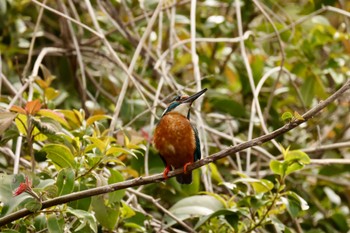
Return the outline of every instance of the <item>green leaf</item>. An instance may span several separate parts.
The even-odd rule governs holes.
[[[278,175],[283,176],[289,175],[289,174],[298,170],[302,169],[305,165],[310,163],[310,159],[306,153],[299,150],[295,150],[291,151],[287,148],[285,151],[283,148],[283,153],[285,161],[281,161],[273,160],[270,163],[270,168],[272,172]]]
[[[308,164],[310,163],[310,159],[308,155],[304,152],[300,150],[291,150],[293,151],[288,151],[284,156],[285,161],[297,161],[303,164]]]
[[[33,224],[35,228],[36,232],[38,232],[44,229],[46,229],[47,224],[46,220],[46,216],[42,214],[38,214],[40,215],[35,216],[34,220],[34,224]]]
[[[122,206],[120,210],[121,210],[121,216],[124,220],[125,219],[129,218],[135,215],[135,211],[128,205],[123,201],[121,202],[122,204]]]
[[[252,182],[251,185],[252,185],[254,189],[257,194],[262,193],[264,193],[272,190],[274,186],[274,184],[270,181],[265,179],[261,179],[255,182]]]
[[[271,160],[270,163],[270,168],[273,173],[278,175],[283,176],[284,174],[283,162],[281,162],[277,160]]]
[[[90,212],[78,209],[74,209],[70,207],[68,207],[67,210],[67,212],[77,217],[80,223],[80,225],[75,229],[73,230],[78,231],[82,229],[83,229],[87,224],[92,231],[93,232],[97,232],[97,227],[96,220],[95,216],[91,213]]]
[[[70,128],[74,128],[72,129],[79,128],[81,125],[82,127],[83,120],[84,118],[82,113],[74,109],[75,110],[60,110],[60,113],[64,114],[64,116],[68,123]]]
[[[219,210],[218,210],[211,214],[201,217],[200,219],[195,226],[194,229],[196,229],[196,230],[209,220],[215,217],[220,216],[224,216],[228,223],[237,231],[238,222],[239,218],[239,214],[238,214],[237,210],[223,209]]]
[[[96,137],[88,137],[88,139],[93,143],[88,146],[87,146],[85,150],[88,151],[89,151],[94,148],[98,148],[100,152],[104,153],[107,148],[109,144],[109,141],[104,141]]]
[[[53,110],[47,109],[41,109],[40,111],[39,109],[38,115],[46,117],[51,119],[59,123],[64,126],[64,127],[69,128],[69,124],[68,123],[65,119],[63,114],[59,112]]]
[[[104,227],[111,230],[114,229],[117,223],[119,216],[119,206],[116,206],[112,208],[108,206],[106,206],[104,201],[103,196],[99,195],[101,196],[96,196],[92,198],[92,203],[93,211],[95,212],[95,216],[99,223]]]
[[[106,151],[106,155],[115,154],[129,154],[135,157],[136,158],[137,158],[136,154],[130,150],[119,147],[116,147],[114,146],[110,148]]]
[[[293,116],[291,112],[284,112],[281,117],[282,121],[286,122],[290,122],[293,118]]]
[[[304,101],[307,106],[310,106],[315,94],[314,91],[315,82],[315,78],[313,77],[307,77],[304,82],[301,88],[301,94]]]
[[[255,192],[258,193],[264,193],[269,191],[273,189],[274,186],[272,182],[268,180],[264,179],[260,179],[248,178],[240,178],[236,180],[235,179],[234,183],[238,183],[240,182],[249,184],[253,187]]]
[[[179,219],[184,220],[190,218],[194,216],[202,216],[209,215],[223,208],[224,207],[222,203],[214,197],[209,195],[195,195],[197,196],[193,196],[182,199],[179,201],[168,210]],[[170,226],[176,223],[176,221],[168,216],[167,217],[166,215],[165,220],[167,222],[167,226]]]
[[[47,158],[51,159],[52,162],[58,166],[62,168],[68,168],[66,167],[74,168],[76,167],[76,163],[73,155],[69,148],[64,145],[58,144],[48,144],[43,147],[42,150],[43,151],[47,153]]]
[[[332,221],[334,222],[336,227],[339,231],[340,232],[348,232],[350,228],[349,229],[348,218],[348,214],[346,217],[343,213],[337,212],[331,216]]]
[[[57,90],[51,87],[47,87],[49,88],[46,88],[44,92],[45,96],[46,99],[49,100],[49,101],[54,99],[59,96],[60,92]]]
[[[109,199],[109,203],[113,203],[114,204],[121,201],[120,200],[125,196],[125,189],[121,189],[123,190],[118,190],[110,193],[108,194],[109,196],[108,201]],[[109,169],[111,175],[108,180],[108,184],[112,184],[124,181],[124,178],[119,171],[113,169]]]
[[[36,212],[40,210],[42,207],[41,201],[40,203],[37,199],[33,199],[29,201],[25,204],[25,208],[32,212]]]
[[[290,173],[294,172],[303,168],[304,166],[305,165],[310,163],[310,159],[306,153],[299,150],[294,150],[292,151],[287,151],[289,152],[285,154],[285,159],[284,166],[283,166],[285,169],[285,175],[289,175]]]
[[[294,201],[294,203],[297,203],[298,207],[299,207],[301,211],[302,210],[304,211],[309,209],[309,205],[308,204],[304,199],[294,192],[292,191],[287,191],[287,193],[286,191],[287,197],[290,202]]]
[[[214,180],[219,183],[223,182],[222,176],[221,176],[219,171],[218,170],[217,166],[213,163],[209,163],[210,171],[211,171],[211,175]]]
[[[106,119],[111,119],[111,117],[107,115],[96,115],[89,117],[86,121],[86,125],[89,126],[92,124],[96,121],[98,121]]]
[[[44,191],[45,193],[48,198],[52,198],[57,197],[58,191],[58,187],[55,185],[50,185],[46,187],[45,186]]]
[[[60,171],[57,177],[57,179],[56,184],[58,188],[58,192],[59,196],[60,196],[71,193],[73,191],[74,187],[74,183],[75,175],[73,169],[69,168],[65,168]]]
[[[68,204],[71,208],[76,209],[78,209],[88,211],[90,207],[92,200],[92,198],[90,197],[85,197],[87,198],[82,198],[75,201],[71,202]],[[88,188],[84,183],[82,179],[80,182],[76,182],[74,188],[74,192],[83,191],[83,190],[87,190]]]
[[[122,222],[124,222],[124,226],[131,229],[130,232],[144,232],[145,230],[144,226],[146,225],[144,224],[147,219],[149,219],[151,218],[144,214],[139,212],[135,212],[135,215],[129,218],[127,218]],[[135,229],[135,231],[132,231],[132,229]]]
[[[47,216],[47,227],[49,232],[52,233],[56,233],[63,232],[65,223],[64,222],[63,218],[57,218],[59,217],[55,214],[50,214],[48,215]]]
[[[18,114],[15,120],[15,123],[17,127],[19,132],[23,135],[27,135],[28,125],[28,119],[27,115],[22,114]],[[41,133],[37,127],[34,127],[33,131],[29,133],[31,134],[29,135],[35,135],[34,138],[34,140],[39,141],[44,141],[48,138],[43,134]],[[31,122],[34,120],[31,120],[32,117],[30,118]]]
[[[301,116],[303,115],[301,115],[296,111],[295,110],[293,115],[296,120],[303,120],[301,121],[306,120]]]
[[[292,216],[290,217],[296,218],[301,210],[299,203],[293,198],[287,198],[281,197],[281,200],[285,205],[289,214]]]
[[[23,203],[33,198],[32,196],[26,193],[23,193],[19,195],[14,197],[13,194],[13,190],[14,190],[19,186],[21,182],[24,182],[24,177],[22,174],[12,175],[0,174],[0,200],[3,204],[2,210],[1,210],[0,214],[1,217],[12,212]]]

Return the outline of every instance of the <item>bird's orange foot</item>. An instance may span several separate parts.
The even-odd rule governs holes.
[[[184,174],[187,174],[187,166],[193,163],[189,162],[185,164],[183,168],[184,170]]]
[[[170,170],[170,166],[166,166],[166,167],[163,172],[163,176],[165,180],[168,179],[168,176],[167,176]]]

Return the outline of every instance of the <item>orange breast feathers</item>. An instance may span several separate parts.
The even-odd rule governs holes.
[[[178,113],[174,112],[174,113],[171,112],[162,117],[155,130],[154,137],[154,144],[156,148],[165,161],[167,165],[171,166],[175,168],[182,168],[185,164],[190,162],[194,162],[194,153],[196,145],[194,132],[191,125],[189,120],[184,116]]]

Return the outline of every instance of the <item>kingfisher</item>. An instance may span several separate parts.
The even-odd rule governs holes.
[[[176,176],[177,181],[182,184],[188,184],[192,183],[192,171],[187,172],[187,166],[201,158],[200,142],[197,130],[190,122],[190,111],[192,103],[199,97],[207,91],[207,88],[206,88],[191,96],[184,95],[175,97],[162,114],[161,118],[155,129],[153,140],[155,147],[158,151],[166,167],[165,167],[163,175],[166,180],[168,172],[173,169],[183,168],[184,172]]]

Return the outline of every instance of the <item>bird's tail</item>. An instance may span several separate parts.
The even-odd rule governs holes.
[[[176,180],[181,184],[191,184],[192,182],[192,172],[187,172],[186,174],[184,173],[180,174],[176,176]]]

